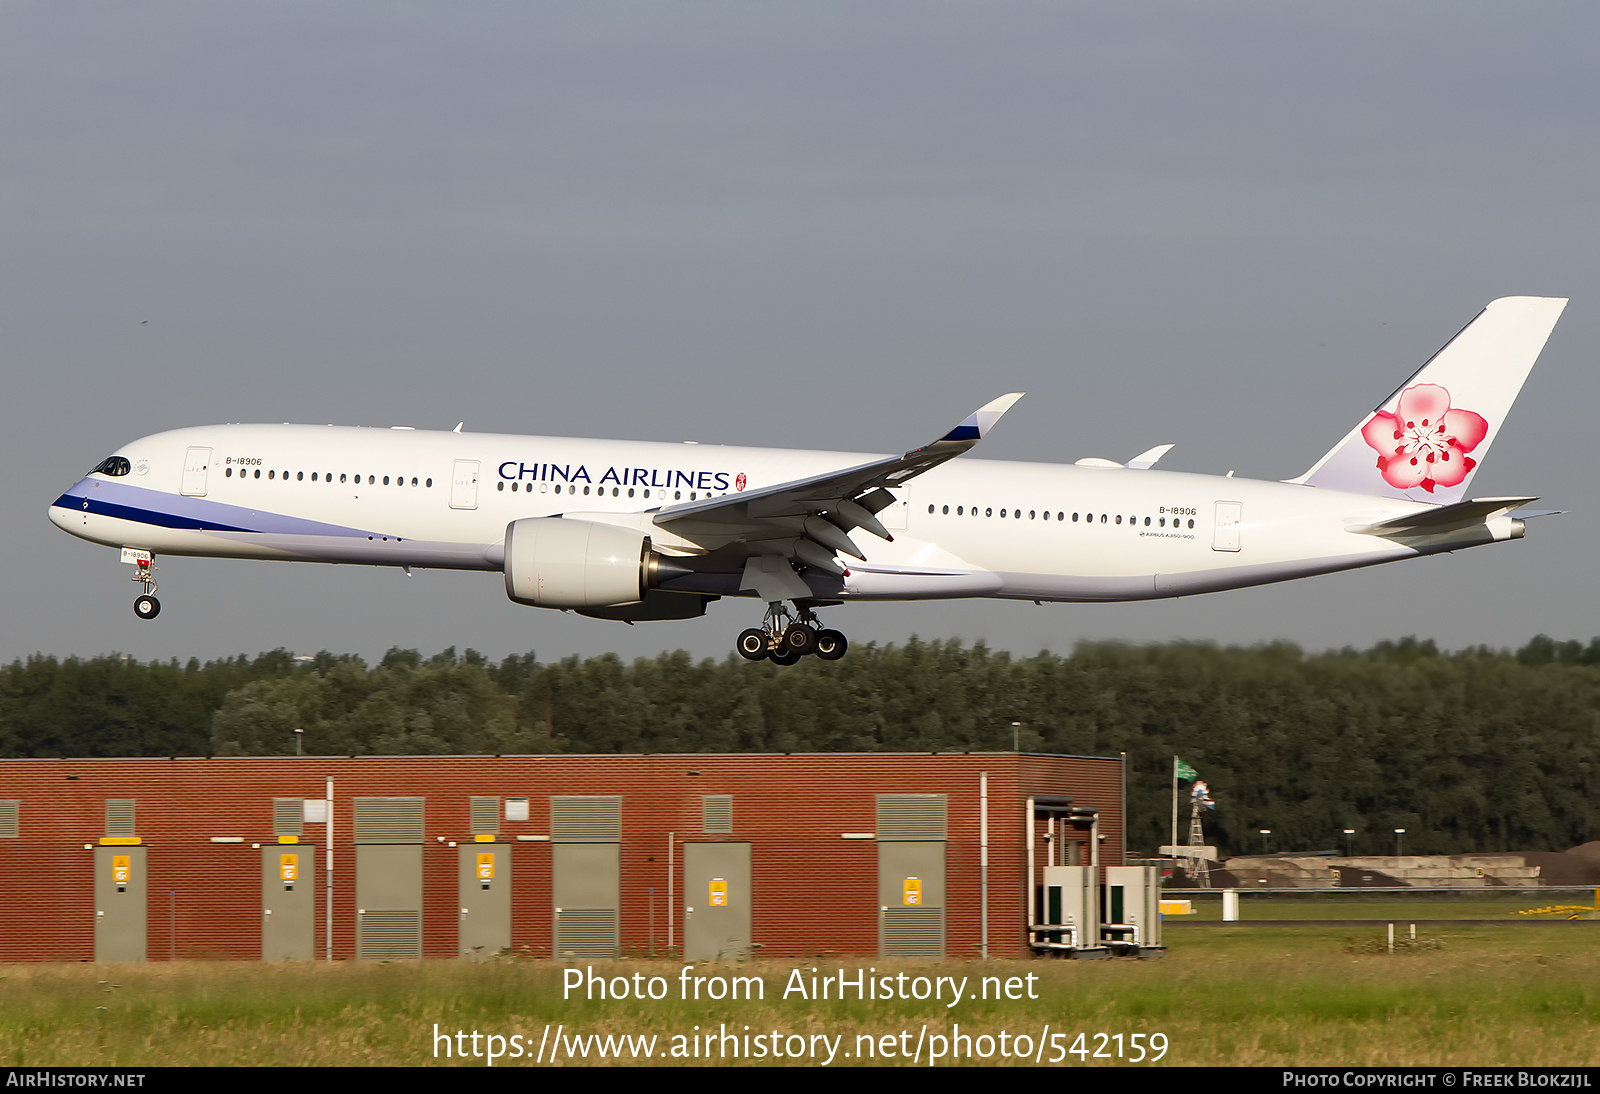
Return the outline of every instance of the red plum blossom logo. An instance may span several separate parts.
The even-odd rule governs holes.
[[[1451,487],[1460,484],[1477,463],[1468,454],[1485,438],[1489,424],[1476,412],[1451,408],[1449,391],[1434,384],[1418,384],[1401,393],[1396,412],[1379,411],[1362,428],[1363,439],[1380,454],[1376,465],[1387,484],[1402,489],[1420,488],[1431,493],[1436,486]]]

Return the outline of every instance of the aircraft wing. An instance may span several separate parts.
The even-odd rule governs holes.
[[[985,404],[938,440],[903,454],[745,492],[667,507],[655,517],[655,525],[711,550],[743,542],[749,555],[776,554],[842,577],[844,570],[834,558],[835,552],[865,559],[848,533],[859,527],[888,541],[893,538],[874,515],[894,502],[888,488],[899,485],[971,449],[1023,394],[1010,393]]]

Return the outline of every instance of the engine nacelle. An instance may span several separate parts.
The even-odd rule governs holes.
[[[503,573],[508,597],[519,604],[562,609],[597,608],[637,603],[659,579],[660,556],[652,552],[650,539],[639,531],[594,522],[550,517],[521,519],[507,524]]]

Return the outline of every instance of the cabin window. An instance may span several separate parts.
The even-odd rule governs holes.
[[[949,506],[945,504],[942,508],[942,515],[949,515]]]
[[[233,469],[230,467],[225,470],[225,477],[232,477],[233,473]]]
[[[928,512],[930,515],[935,513],[935,505],[931,504],[928,507]]]
[[[505,487],[505,483],[502,481],[497,483],[497,491],[504,491]]]
[[[432,482],[431,478],[427,478],[425,481],[425,487],[431,488]]]
[[[635,496],[635,492],[634,488],[630,488],[627,495],[631,498]]]
[[[649,489],[645,489],[642,493],[644,498],[648,499],[650,497],[650,493]]]
[[[590,491],[590,487],[585,485],[584,490],[585,496],[589,495]]]
[[[1014,510],[1014,519],[1021,519],[1022,514],[1020,509],[1016,509],[1018,510]]]
[[[1029,520],[1036,519],[1035,511],[1030,509],[1029,516]]]
[[[985,516],[989,517],[993,515],[993,511],[992,508],[985,508]]]

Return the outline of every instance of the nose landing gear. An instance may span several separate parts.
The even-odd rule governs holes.
[[[153,594],[158,590],[152,573],[157,569],[153,564],[153,556],[135,559],[136,571],[132,579],[143,586],[144,592],[134,601],[134,612],[141,619],[147,620],[155,618],[161,610],[160,603]]]
[[[824,660],[836,660],[843,657],[848,648],[848,642],[840,631],[819,628],[817,619],[809,608],[796,605],[796,616],[792,617],[782,601],[770,602],[762,627],[744,630],[738,637],[736,647],[740,655],[751,661],[768,660],[780,665],[793,665],[805,656],[813,654]]]

